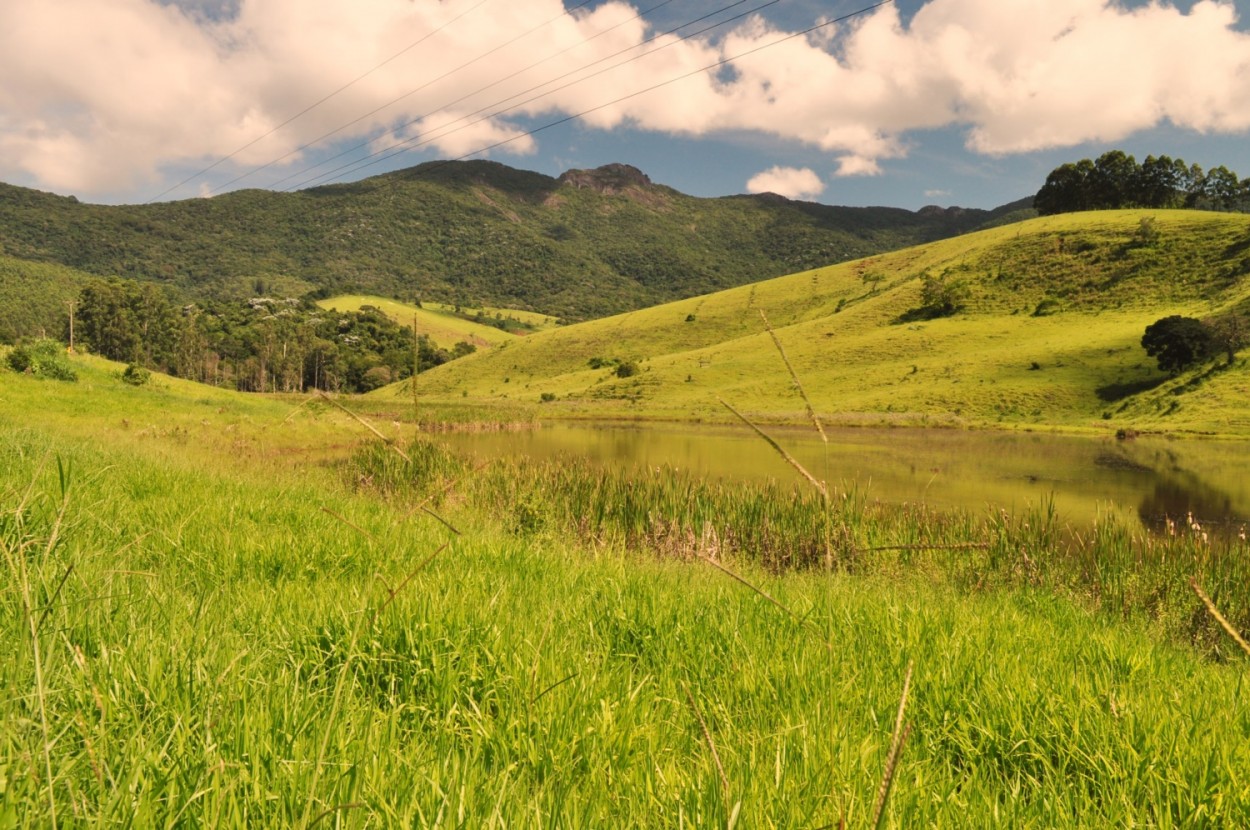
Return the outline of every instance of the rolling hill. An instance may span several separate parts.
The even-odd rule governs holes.
[[[484,161],[427,164],[350,184],[327,186],[291,193],[245,190],[210,198],[137,206],[103,206],[9,185],[0,185],[0,256],[65,265],[93,274],[155,280],[189,300],[356,293],[531,310],[569,320],[584,320],[958,234],[1030,212],[1030,199],[995,210],[851,208],[796,202],[771,194],[702,199],[651,182],[642,172],[622,164],[566,173],[556,178]]]
[[[1072,214],[1036,219],[546,332],[423,374],[418,389],[428,398],[479,402],[553,399],[541,411],[556,417],[729,418],[718,398],[767,420],[798,420],[804,407],[759,315],[765,311],[819,413],[855,423],[960,423],[1105,429],[1130,428],[1250,434],[1250,414],[1244,407],[1250,380],[1244,357],[1230,367],[1213,364],[1170,379],[1139,346],[1144,326],[1168,314],[1203,315],[1246,306],[1250,298],[1250,216],[1179,211],[1121,211]],[[925,277],[960,286],[966,297],[962,312],[930,320],[918,311]],[[619,378],[615,369],[622,361],[638,365],[637,375]],[[394,386],[373,394],[398,394]]]

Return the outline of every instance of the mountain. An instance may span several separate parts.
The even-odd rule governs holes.
[[[1245,406],[1250,367],[1243,356],[1227,367],[1223,356],[1172,378],[1139,345],[1146,325],[1175,313],[1198,317],[1233,312],[1250,317],[1250,216],[1191,211],[1118,211],[1072,214],[1036,219],[536,334],[424,373],[417,388],[424,400],[485,404],[496,401],[539,403],[550,416],[732,420],[721,400],[764,420],[802,421],[804,406],[759,314],[765,312],[816,410],[830,419],[873,424],[969,424],[1111,430],[1126,428],[1250,435],[1250,413]],[[411,389],[390,387],[372,394],[411,397]],[[948,309],[933,300],[937,294],[955,298]]]
[[[364,293],[526,309],[571,320],[589,319],[959,234],[1031,211],[1027,200],[995,210],[852,208],[793,201],[773,194],[696,198],[652,182],[640,170],[624,165],[570,171],[556,178],[487,161],[435,162],[357,182],[285,193],[246,189],[211,198],[137,206],[103,206],[0,183],[0,255],[72,267],[81,271],[157,281],[185,298]]]

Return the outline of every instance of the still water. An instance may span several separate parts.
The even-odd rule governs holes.
[[[816,476],[841,489],[855,488],[876,500],[892,503],[921,502],[934,506],[982,511],[995,508],[1020,509],[1052,499],[1061,522],[1078,528],[1113,514],[1156,531],[1163,528],[1168,517],[1183,521],[1189,514],[1204,525],[1238,530],[1250,520],[1250,442],[1198,441],[1142,437],[1134,440],[973,431],[857,428],[830,431],[828,446],[810,429],[772,429],[772,436]],[[799,476],[776,452],[748,430],[721,426],[586,424],[551,424],[528,432],[448,434],[441,439],[458,450],[483,457],[510,455],[540,459],[582,458],[598,465],[624,469],[669,467],[712,479],[800,481]]]

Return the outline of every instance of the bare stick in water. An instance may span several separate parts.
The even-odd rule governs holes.
[[[783,458],[818,490],[827,503],[829,495],[825,486],[807,471],[798,461],[770,436],[731,405],[722,399],[717,398],[721,404],[753,430],[780,454]]]
[[[354,419],[364,426],[394,451],[411,464],[412,460],[392,439],[385,436],[370,423],[332,398],[323,391],[318,390],[318,393],[322,398]]]
[[[763,309],[759,309],[759,312],[766,329],[770,335],[788,371],[806,406],[808,415],[820,435],[824,443],[828,444],[828,438],[809,398],[777,335],[771,325]]]

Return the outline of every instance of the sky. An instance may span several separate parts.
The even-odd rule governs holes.
[[[745,0],[23,0],[2,0],[0,15],[0,180],[104,204],[206,197],[248,186],[282,190],[352,180],[437,159],[484,158],[552,175],[614,162],[636,165],[656,182],[699,197],[763,191],[834,205],[994,207],[1035,193],[1055,166],[1118,148],[1142,158],[1164,154],[1250,176],[1250,0]]]

